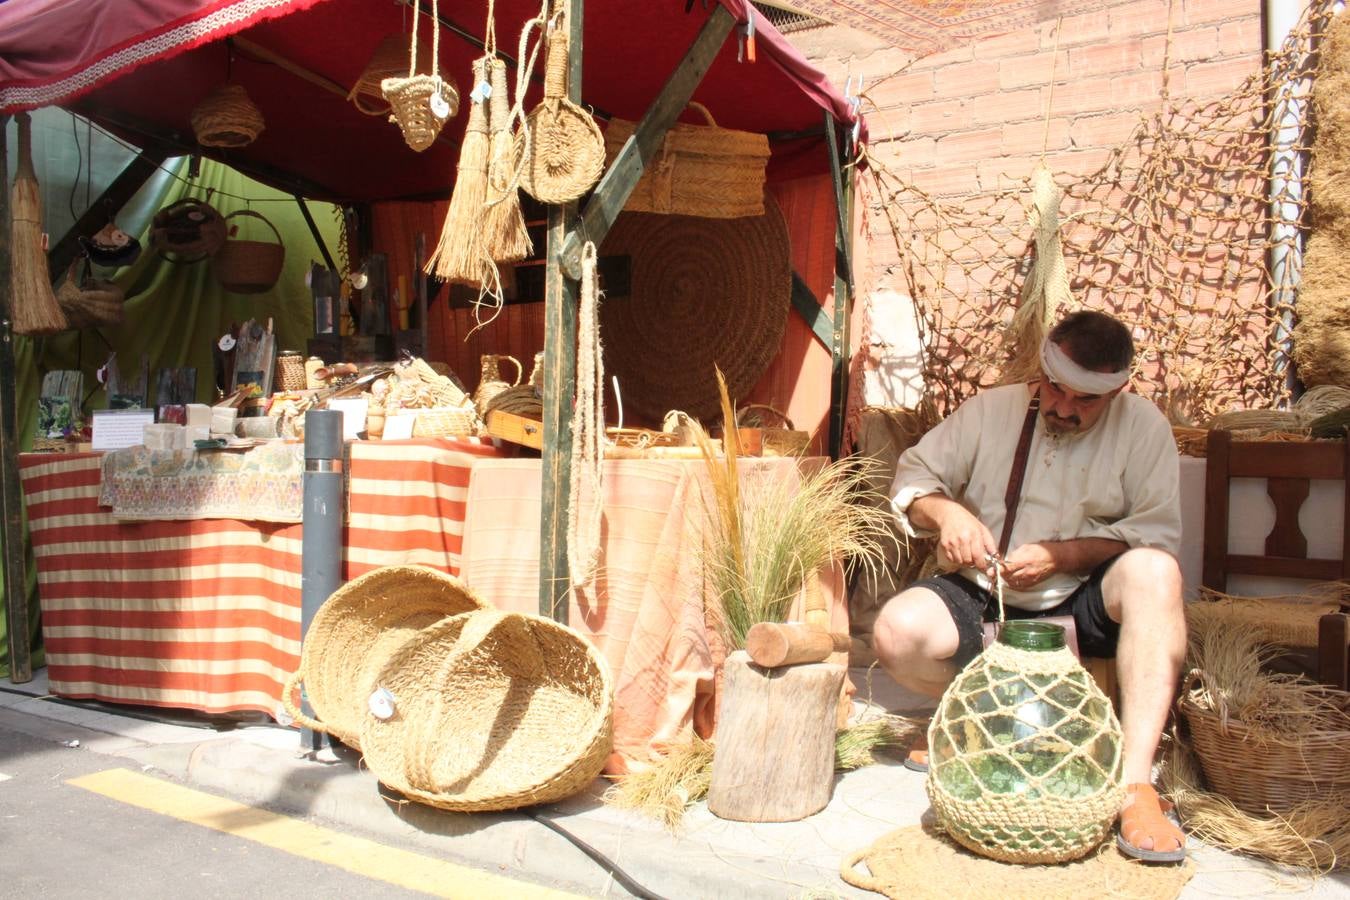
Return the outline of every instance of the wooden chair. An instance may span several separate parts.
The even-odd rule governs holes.
[[[1208,433],[1205,499],[1202,585],[1226,593],[1229,575],[1269,576],[1322,581],[1350,580],[1350,458],[1350,442],[1233,442],[1230,431],[1216,430]],[[1263,555],[1229,553],[1230,480],[1234,478],[1264,478],[1275,509],[1275,525],[1266,537]],[[1345,518],[1340,555],[1337,559],[1308,558],[1306,538],[1299,523],[1299,511],[1309,495],[1313,479],[1343,480]],[[1321,681],[1344,690],[1350,682],[1350,615],[1343,605],[1341,611],[1322,616],[1318,624],[1316,673]]]

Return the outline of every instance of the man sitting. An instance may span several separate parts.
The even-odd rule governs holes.
[[[994,578],[1002,578],[1007,618],[1072,615],[1083,656],[1116,657],[1122,702],[1123,774],[1127,789],[1117,842],[1125,853],[1154,862],[1184,859],[1184,834],[1165,817],[1151,781],[1152,765],[1177,685],[1186,639],[1180,570],[1176,558],[1180,541],[1179,460],[1168,421],[1147,399],[1124,391],[1135,351],[1130,333],[1120,321],[1099,312],[1081,311],[1066,316],[1042,343],[1040,380],[988,389],[964,404],[900,457],[893,486],[893,506],[908,535],[938,537],[938,560],[955,571],[916,583],[886,603],[875,625],[874,644],[881,663],[897,682],[909,689],[937,698],[958,672],[982,650],[982,621],[996,617]],[[921,743],[905,765],[926,770],[927,746]],[[1023,474],[1012,471],[1020,455]]]

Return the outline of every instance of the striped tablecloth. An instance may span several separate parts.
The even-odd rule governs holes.
[[[225,519],[121,522],[98,504],[100,454],[23,454],[20,469],[35,553],[50,686],[57,695],[115,702],[190,708],[213,713],[252,709],[276,715],[284,679],[298,665],[302,526]],[[350,579],[382,565],[417,562],[458,574],[470,469],[478,459],[499,455],[490,445],[442,439],[358,443],[351,444],[349,516],[344,533],[344,578]]]

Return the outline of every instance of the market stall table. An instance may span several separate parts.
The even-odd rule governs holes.
[[[606,770],[615,774],[649,759],[664,744],[687,740],[691,726],[709,737],[713,719],[716,675],[724,653],[705,614],[700,535],[706,501],[699,488],[707,473],[701,460],[606,460],[603,477],[604,502],[600,560],[595,580],[570,592],[568,623],[593,641],[611,666],[615,686],[614,751]],[[538,612],[540,460],[488,460],[472,468],[469,485],[462,576],[471,587],[499,608],[519,612]],[[783,457],[741,460],[741,477],[758,470],[769,476],[792,477],[824,460]],[[833,630],[847,632],[847,612],[838,571],[823,580]]]
[[[300,629],[301,525],[240,519],[120,520],[99,503],[101,454],[22,454],[20,468],[35,554],[50,686],[56,695],[116,702],[188,708],[213,713],[255,709],[276,716],[285,677],[298,665]],[[499,451],[478,441],[420,440],[350,443],[348,517],[343,533],[343,579],[349,579],[383,565],[420,563],[458,574],[470,468]],[[139,515],[148,515],[146,499],[137,498]]]

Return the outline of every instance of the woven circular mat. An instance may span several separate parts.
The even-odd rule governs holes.
[[[764,216],[724,219],[645,213],[621,213],[600,249],[601,257],[629,257],[630,286],[621,294],[609,283],[599,310],[606,374],[617,375],[624,409],[657,423],[670,409],[679,409],[708,422],[721,412],[714,366],[722,368],[732,401],[740,401],[757,382],[781,346],[791,295],[790,247],[786,224],[772,196],[766,194]]]
[[[999,900],[1076,900],[1087,897],[1133,898],[1152,900],[1177,897],[1195,872],[1191,861],[1178,865],[1151,865],[1125,858],[1110,841],[1099,852],[1074,862],[1051,865],[1020,865],[996,861],[969,852],[926,825],[914,825],[891,831],[868,848],[846,857],[841,866],[841,877],[850,884],[894,898],[948,900],[955,896]]]

